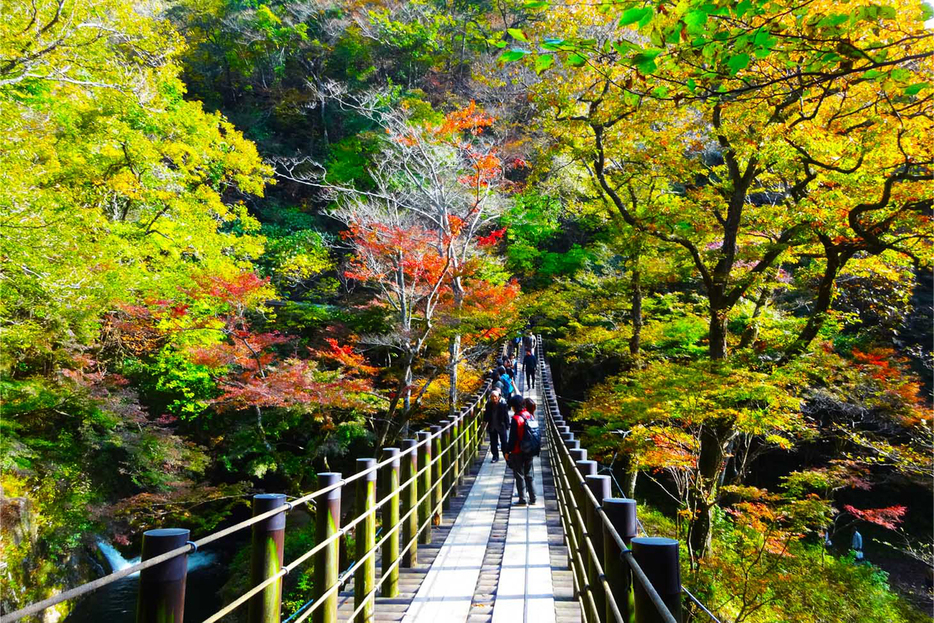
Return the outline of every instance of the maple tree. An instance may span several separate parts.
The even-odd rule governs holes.
[[[494,121],[472,104],[443,116],[423,111],[413,104],[388,111],[380,109],[372,98],[346,102],[383,131],[382,147],[369,172],[370,187],[362,188],[330,182],[326,170],[314,171],[314,164],[302,159],[279,162],[285,178],[321,188],[338,203],[333,215],[348,225],[343,237],[351,244],[353,254],[343,276],[377,287],[381,302],[392,310],[396,326],[393,335],[367,336],[369,342],[393,348],[402,354],[402,373],[396,382],[389,410],[390,421],[401,405],[398,425],[404,426],[413,408],[440,372],[436,371],[415,391],[415,369],[443,315],[448,343],[447,373],[450,411],[458,406],[458,368],[469,354],[464,349],[461,321],[471,315],[495,323],[481,329],[490,345],[491,330],[504,324],[492,314],[482,312],[487,303],[471,294],[472,287],[488,292],[500,287],[483,279],[480,249],[498,236],[495,231],[485,235],[480,234],[497,216],[499,199],[495,191],[502,181],[502,165],[491,142],[483,140],[483,133]]]
[[[877,60],[840,72],[828,67],[820,47],[800,49],[797,29],[826,28],[809,17],[825,10],[821,5],[809,5],[804,22],[791,13],[770,5],[722,10],[725,17],[710,20],[714,43],[683,37],[685,10],[661,7],[626,11],[648,17],[640,25],[659,47],[654,61],[631,62],[626,50],[635,49],[645,58],[647,43],[637,43],[627,16],[618,28],[601,30],[593,48],[601,51],[583,61],[571,80],[543,80],[539,97],[555,109],[557,118],[548,127],[566,136],[569,152],[582,160],[608,205],[633,229],[687,255],[701,281],[707,300],[709,358],[729,358],[728,322],[738,303],[749,297],[768,301],[767,279],[778,269],[817,256],[822,266],[817,296],[797,336],[779,347],[784,362],[803,353],[818,334],[831,305],[835,282],[849,262],[929,262],[931,165],[934,155],[924,137],[932,134],[931,100],[924,86],[905,90],[905,85],[922,83],[930,61],[930,36],[924,34],[916,15],[886,11],[832,26],[835,37],[863,41],[875,37],[883,50],[903,35],[911,41],[911,51],[883,63],[899,70],[880,76]],[[691,539],[691,550],[703,553],[709,544],[709,519],[728,446],[739,431],[731,423],[710,421],[703,429],[699,478],[695,489],[698,527]],[[717,30],[734,24],[767,38],[775,31],[795,49],[750,56]],[[604,19],[574,7],[567,9],[570,32],[581,32]],[[815,65],[816,84],[790,76],[783,59],[798,65]],[[749,11],[750,23],[729,21],[730,11]],[[874,35],[875,19],[889,20],[892,28]],[[698,62],[686,61],[690,52],[698,53]],[[715,4],[703,9],[719,15]]]

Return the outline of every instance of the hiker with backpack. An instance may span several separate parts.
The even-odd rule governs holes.
[[[500,367],[500,368],[493,370],[491,378],[491,391],[499,391],[502,396],[511,396],[509,389],[510,385],[508,384],[507,380],[502,377],[499,370],[504,368]]]
[[[514,378],[510,375],[505,366],[500,366],[497,370],[498,377],[502,384],[503,396],[508,398],[518,393],[517,390]]]
[[[530,398],[524,398],[518,394],[510,398],[509,404],[514,413],[511,419],[507,444],[508,452],[506,456],[507,463],[513,471],[518,495],[517,506],[534,505],[537,499],[533,483],[533,460],[541,451],[541,441],[538,421],[534,418],[535,402]],[[526,489],[528,493],[528,502],[526,498]]]
[[[500,390],[495,388],[490,394],[490,398],[485,407],[484,414],[484,420],[487,425],[490,441],[490,445],[493,457],[491,462],[496,463],[499,459],[499,448],[501,447],[505,456],[507,448],[507,430],[509,423],[509,409],[506,399],[502,398]]]

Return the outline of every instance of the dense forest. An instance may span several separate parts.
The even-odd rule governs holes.
[[[563,406],[593,457],[610,467],[622,494],[639,499],[646,529],[682,539],[683,580],[723,621],[926,621],[931,616],[934,326],[934,34],[931,7],[919,0],[630,0],[558,1],[490,0],[19,0],[0,4],[0,468],[2,472],[0,603],[4,613],[105,573],[97,551],[101,540],[135,556],[143,529],[176,524],[200,534],[245,515],[251,492],[309,492],[321,470],[352,471],[353,461],[452,411],[478,388],[501,341],[529,328],[542,335]],[[286,578],[285,614],[307,600],[311,571]],[[289,533],[286,551],[297,551],[313,537],[313,522]],[[221,592],[231,596],[243,576],[233,572]],[[850,549],[856,530],[864,536],[865,554]],[[63,618],[75,604],[62,604],[44,620]],[[243,550],[228,565],[247,565]]]

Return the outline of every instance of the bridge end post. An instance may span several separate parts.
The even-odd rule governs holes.
[[[679,559],[679,540],[656,537],[637,537],[632,539],[632,548],[633,556],[676,621],[682,621],[681,590]],[[657,609],[640,583],[635,583],[635,623],[654,623],[663,621]]]
[[[139,578],[139,588],[136,619],[136,623],[183,623],[186,582],[188,565],[187,555],[181,555],[141,571]],[[169,528],[145,531],[143,536],[141,560],[144,561],[184,546],[189,540],[190,531],[186,529]]]
[[[375,546],[376,520],[375,510],[376,500],[376,485],[377,475],[375,458],[358,458],[356,462],[357,472],[367,472],[364,476],[357,480],[355,495],[355,510],[357,514],[370,513],[355,526],[355,555],[357,567],[354,573],[354,609],[359,611],[355,618],[355,623],[369,623],[373,620],[375,605],[373,592],[375,584],[375,552],[370,552]]]
[[[380,487],[382,497],[392,496],[386,501],[381,510],[381,517],[383,530],[386,535],[392,535],[385,538],[382,548],[382,571],[384,575],[381,581],[381,595],[385,597],[396,597],[399,593],[399,576],[398,565],[387,571],[399,557],[399,541],[398,526],[400,518],[398,489],[400,484],[400,448],[383,448],[383,460],[392,460],[382,470]]]
[[[256,586],[279,573],[283,565],[285,527],[287,512],[283,511],[253,525],[251,547],[251,585]],[[248,623],[278,623],[280,619],[281,594],[282,582],[281,578],[251,598],[248,607]],[[285,494],[259,494],[252,497],[252,513],[254,517],[268,512],[286,504]]]
[[[313,623],[337,623],[338,590],[331,590],[339,580],[339,540],[333,537],[340,531],[341,486],[336,486],[317,500],[315,541],[317,545],[334,538],[314,556],[314,585],[313,596],[316,603],[323,601],[313,614]],[[341,483],[341,473],[327,472],[318,474],[319,484],[323,489]],[[328,597],[323,596],[329,591]]]

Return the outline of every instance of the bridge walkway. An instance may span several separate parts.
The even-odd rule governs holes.
[[[535,462],[534,480],[539,502],[533,506],[513,506],[515,489],[512,473],[503,460],[494,463],[487,445],[481,453],[483,460],[469,493],[454,521],[434,555],[426,574],[418,577],[419,586],[413,597],[406,596],[407,606],[401,603],[390,619],[386,607],[378,602],[376,610],[379,620],[401,620],[405,623],[431,623],[439,621],[478,623],[574,623],[581,621],[580,604],[574,597],[572,575],[569,569],[547,448]],[[523,394],[541,404],[538,389],[523,388]]]

